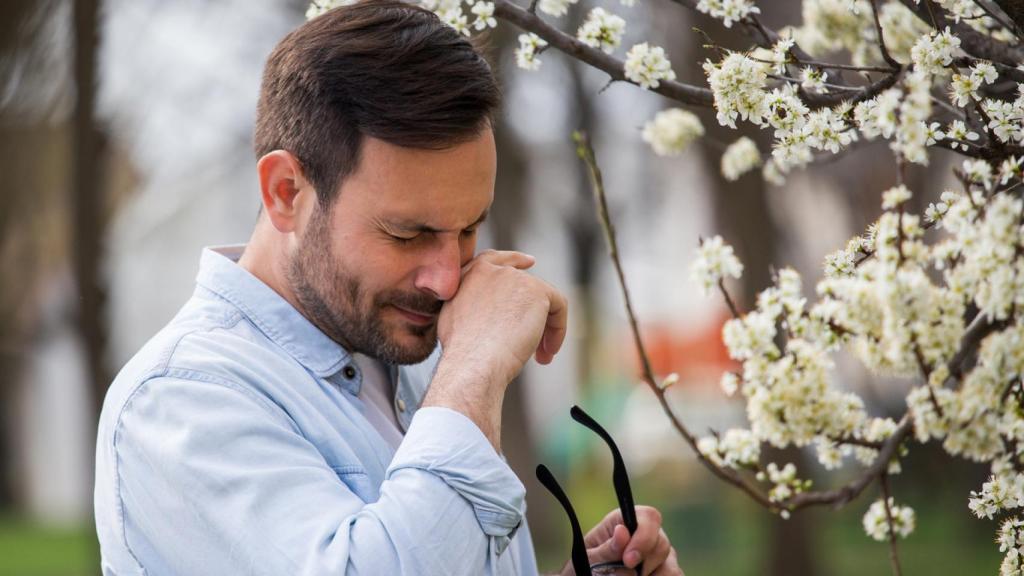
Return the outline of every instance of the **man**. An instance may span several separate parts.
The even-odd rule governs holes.
[[[475,253],[475,235],[491,204],[496,167],[492,123],[499,92],[487,64],[469,43],[428,11],[390,0],[377,0],[331,11],[294,31],[278,45],[266,64],[254,136],[263,209],[247,246],[203,251],[195,294],[174,319],[127,364],[111,386],[102,412],[97,447],[96,518],[105,575],[537,574],[524,513],[524,488],[500,456],[500,411],[505,388],[531,357],[548,364],[565,336],[567,311],[562,294],[527,273],[533,257],[515,252]],[[656,509],[638,506],[639,528],[631,537],[615,510],[587,535],[590,560],[643,564],[645,574],[681,574]]]

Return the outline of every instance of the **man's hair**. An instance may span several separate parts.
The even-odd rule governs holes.
[[[500,90],[486,60],[468,39],[425,9],[395,0],[368,0],[330,11],[307,22],[286,36],[274,49],[265,65],[257,113],[254,148],[258,158],[278,148],[289,151],[299,160],[306,177],[316,189],[320,206],[329,207],[342,180],[357,168],[364,135],[399,146],[423,149],[444,149],[473,139],[493,121],[500,102]]]

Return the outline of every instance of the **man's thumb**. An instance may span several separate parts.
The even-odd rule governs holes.
[[[591,564],[606,562],[621,561],[623,552],[630,539],[629,533],[625,526],[621,524],[617,524],[613,530],[612,536],[607,540],[596,547],[588,549],[588,558]]]

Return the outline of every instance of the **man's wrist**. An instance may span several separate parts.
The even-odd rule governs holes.
[[[491,367],[479,362],[475,362],[459,354],[445,350],[423,402],[423,406],[441,406],[460,412],[476,424],[500,454],[500,424],[503,396],[508,383],[501,374],[495,374]]]

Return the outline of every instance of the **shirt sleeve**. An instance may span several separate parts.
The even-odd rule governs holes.
[[[117,485],[127,546],[148,574],[294,574],[298,575],[355,574],[490,574],[523,519],[526,489],[472,421],[456,411],[434,407],[419,409],[381,484],[379,501],[367,505],[338,476],[362,474],[357,466],[341,471],[332,468],[312,443],[302,436],[285,412],[242,386],[174,378],[156,378],[143,384],[123,408],[112,442],[117,464]]]

